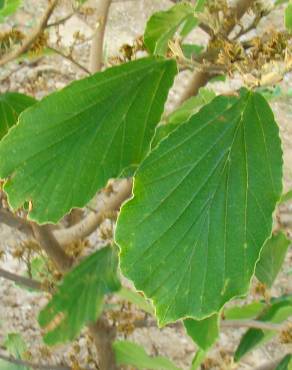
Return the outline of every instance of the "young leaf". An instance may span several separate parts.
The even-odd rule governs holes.
[[[15,125],[17,121],[20,114],[26,109],[32,105],[36,103],[36,100],[28,96],[18,93],[7,93],[3,94],[0,94],[0,140],[5,136],[10,128]]]
[[[283,232],[279,232],[278,234],[274,235],[269,239],[266,242],[262,250],[260,255],[260,259],[256,267],[256,276],[258,280],[270,287],[272,286],[281,268],[285,258],[290,242],[286,237]]]
[[[23,355],[27,350],[27,346],[22,336],[18,333],[9,333],[4,343],[4,345],[9,353],[10,354],[15,358],[20,359],[21,359]]]
[[[142,370],[146,369],[161,370],[179,370],[171,361],[166,358],[161,356],[153,357],[149,356],[144,349],[144,348],[133,342],[127,341],[117,341],[113,343],[113,347],[116,359],[118,365],[128,365],[133,366],[137,369],[141,369]]]
[[[278,128],[269,105],[259,94],[242,90],[240,97],[220,96],[204,107],[186,123],[182,125],[157,146],[145,160],[136,173],[134,187],[134,197],[124,205],[120,214],[116,231],[116,240],[121,249],[121,267],[124,274],[133,281],[137,289],[144,291],[146,296],[151,299],[156,307],[156,314],[161,325],[186,317],[201,320],[219,311],[225,303],[234,297],[246,294],[262,246],[271,233],[273,211],[282,191],[282,154]]]
[[[118,293],[119,296],[135,305],[140,309],[146,312],[151,315],[154,315],[154,311],[153,308],[149,302],[137,292],[134,291],[127,288],[122,287]]]
[[[289,191],[285,193],[281,196],[280,203],[284,203],[291,200],[292,198],[292,190],[289,190]]]
[[[18,359],[22,359],[25,353],[28,349],[26,344],[22,336],[18,333],[9,333],[6,338],[4,344],[4,346],[10,355],[14,358]],[[25,366],[17,365],[10,363],[0,359],[0,369],[3,370],[30,370],[29,368]]]
[[[14,14],[17,10],[22,4],[22,0],[2,0],[0,3],[0,22],[4,21],[5,18]]]
[[[193,59],[193,58],[198,56],[204,49],[204,47],[199,45],[193,44],[184,44],[182,45],[182,49],[184,56],[188,59]]]
[[[278,365],[275,369],[276,370],[292,370],[292,356],[291,354],[287,354]]]
[[[111,68],[85,79],[73,83],[64,89],[47,97],[22,114],[18,123],[0,143],[0,178],[7,180],[4,188],[8,195],[9,202],[12,208],[17,209],[30,200],[33,206],[28,218],[39,223],[56,222],[73,207],[83,207],[110,178],[120,176],[124,170],[138,165],[148,151],[155,128],[161,116],[166,98],[176,72],[175,61],[151,58],[146,58]]]
[[[105,247],[86,258],[76,267],[65,276],[58,290],[45,308],[40,312],[39,321],[41,327],[45,328],[50,326],[49,330],[45,335],[44,340],[49,345],[72,340],[78,335],[83,325],[89,322],[94,322],[101,312],[104,294],[114,292],[120,289],[120,283],[117,276],[117,256],[115,251],[110,247]]]
[[[187,333],[202,350],[207,351],[215,342],[219,336],[219,317],[217,313],[213,315],[200,321],[192,319],[184,319],[184,325],[186,329]]]
[[[239,361],[242,357],[250,351],[263,344],[267,342],[274,337],[278,333],[275,331],[256,329],[249,329],[243,336],[237,349],[234,357],[235,361]],[[280,323],[284,321],[292,315],[292,297],[288,296],[289,297],[282,297],[274,300],[270,306],[263,310],[263,311],[256,320],[267,322],[276,323]]]
[[[224,310],[224,318],[227,320],[237,320],[248,319],[252,319],[256,317],[262,312],[266,305],[264,302],[252,302],[252,303],[241,306],[236,306],[225,309]]]
[[[285,12],[285,25],[288,31],[292,32],[292,2],[290,2],[287,6]]]
[[[166,55],[169,40],[174,36],[178,29],[182,27],[182,31],[181,32],[182,36],[186,36],[198,23],[197,17],[195,19],[195,11],[200,11],[204,4],[199,4],[199,6],[194,7],[189,3],[183,2],[175,5],[168,10],[155,13],[151,16],[146,26],[144,37],[144,42],[149,52],[156,55]]]

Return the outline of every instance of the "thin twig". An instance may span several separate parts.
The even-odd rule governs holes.
[[[32,236],[32,231],[30,223],[23,218],[16,215],[4,209],[0,209],[0,223],[3,223],[10,227],[14,229],[16,229],[22,232],[28,236]]]
[[[97,27],[92,41],[90,57],[89,70],[93,73],[100,71],[102,67],[103,57],[103,49],[105,30],[107,20],[108,16],[109,10],[112,0],[98,0],[97,12],[98,18]]]
[[[40,282],[36,280],[21,276],[18,275],[5,270],[1,268],[0,269],[0,277],[14,282],[15,283],[26,287],[30,289],[39,290],[43,290],[43,286],[42,286],[41,282]]]
[[[73,264],[73,259],[65,253],[65,252],[58,242],[51,230],[49,225],[39,225],[33,222],[31,224],[36,240],[55,264],[58,269],[62,272],[66,272],[69,271]]]
[[[220,325],[224,328],[249,328],[267,330],[271,330],[280,332],[280,331],[284,330],[287,325],[287,323],[278,324],[256,320],[223,320]]]
[[[19,56],[28,51],[45,29],[50,18],[56,6],[57,6],[58,0],[49,0],[49,3],[47,8],[43,15],[39,24],[36,28],[26,40],[24,40],[24,41],[20,47],[14,50],[6,55],[1,59],[0,60],[0,66],[2,66],[18,58]]]
[[[38,364],[11,357],[1,354],[0,355],[0,359],[1,359],[10,363],[21,366],[25,366],[33,369],[46,370],[70,370],[71,368],[67,366],[61,365],[48,365]]]
[[[103,191],[99,197],[99,202],[102,203],[97,212],[91,212],[80,222],[68,228],[54,230],[53,234],[58,243],[62,246],[64,246],[85,238],[97,229],[97,228],[103,221],[107,213],[119,210],[121,204],[131,196],[132,192],[132,180],[121,180],[115,192],[108,196]],[[24,219],[4,209],[0,209],[0,222],[5,224],[24,233],[30,238],[34,237],[31,223]]]
[[[65,59],[69,61],[80,69],[84,71],[85,73],[90,74],[91,74],[89,70],[74,59],[71,55],[67,55],[62,52],[62,51],[51,46],[47,46],[47,48]]]
[[[211,77],[215,76],[205,72],[199,71],[195,71],[189,80],[188,84],[183,93],[179,99],[175,104],[173,109],[177,109],[183,102],[192,96],[197,95],[199,89],[207,84]],[[234,10],[235,15],[234,19],[236,20],[240,20],[248,9],[250,8],[254,0],[238,0],[238,1]],[[236,24],[236,21],[233,21],[229,26],[227,30],[224,30],[227,36],[230,34]]]

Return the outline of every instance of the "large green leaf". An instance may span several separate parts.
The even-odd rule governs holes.
[[[129,365],[133,366],[137,369],[169,370],[179,370],[170,360],[162,356],[152,357],[147,354],[144,348],[133,342],[125,341],[116,341],[113,345],[114,352],[116,357],[117,365]]]
[[[285,258],[290,242],[282,231],[278,233],[272,236],[265,244],[261,252],[260,259],[256,267],[256,277],[263,283],[270,287],[272,286],[281,268]]]
[[[153,300],[160,325],[185,317],[201,320],[219,311],[228,300],[246,293],[262,246],[271,233],[273,211],[281,194],[282,184],[282,154],[278,128],[269,105],[259,94],[242,89],[240,97],[217,97],[160,143],[150,154],[137,171],[134,184],[134,197],[124,205],[119,217],[116,233],[116,240],[121,248],[121,267],[124,274],[133,281],[137,289],[144,291],[147,297]]]
[[[0,22],[1,22],[7,17],[13,15],[22,4],[22,0],[4,0],[0,1]]]
[[[213,315],[200,321],[192,319],[184,319],[184,325],[186,329],[187,333],[202,350],[207,351],[215,342],[219,336],[219,317],[217,313]]]
[[[4,135],[5,136],[10,128],[15,125],[17,121],[20,114],[26,109],[32,105],[36,103],[36,100],[28,96],[18,93],[6,93],[4,94],[0,94],[0,141]]]
[[[42,328],[50,327],[45,335],[44,340],[48,345],[52,345],[74,339],[79,333],[83,325],[89,322],[94,322],[101,312],[104,294],[114,292],[120,289],[120,283],[117,274],[117,255],[115,250],[110,247],[105,247],[86,258],[76,267],[66,275],[54,296],[45,308],[40,312],[39,321]]]
[[[124,170],[136,167],[147,153],[156,125],[159,121],[171,85],[176,71],[175,61],[151,58],[146,58],[109,69],[88,78],[73,83],[64,89],[49,96],[21,115],[19,122],[0,143],[0,177],[7,180],[4,188],[8,195],[10,205],[15,209],[19,208],[27,201],[31,201],[33,208],[28,217],[40,223],[56,222],[73,207],[83,207],[110,178],[120,176]]]
[[[234,357],[235,361],[239,361],[242,357],[250,351],[263,344],[267,342],[275,336],[277,332],[273,330],[249,329],[243,336],[237,349]],[[292,298],[288,296],[289,297],[282,297],[273,300],[271,305],[264,309],[257,319],[257,320],[267,322],[276,323],[280,323],[284,321],[292,315]]]
[[[182,2],[175,5],[166,11],[160,11],[152,15],[147,23],[144,38],[144,42],[150,53],[158,55],[165,55],[168,49],[168,42],[181,27],[181,34],[184,36],[188,34],[198,23],[197,18],[195,18],[195,11],[201,10],[204,5],[202,1],[195,7],[188,2]]]

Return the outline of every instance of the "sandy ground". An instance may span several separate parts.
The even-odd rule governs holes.
[[[20,289],[10,282],[0,279],[0,346],[8,332],[20,332],[24,337],[35,360],[52,363],[59,363],[64,360],[68,362],[73,350],[69,345],[59,346],[51,350],[51,355],[44,356],[46,349],[41,342],[41,332],[36,320],[37,313],[46,302],[47,298],[40,294],[31,293]],[[8,90],[23,92],[41,98],[49,93],[66,85],[73,80],[83,77],[84,73],[67,61],[57,56],[48,56],[39,60],[36,65],[27,65],[15,72],[0,85],[0,93]],[[106,57],[117,55],[120,47],[125,43],[132,43],[135,38],[143,33],[146,21],[149,15],[155,11],[169,7],[170,2],[166,0],[134,0],[114,3],[111,8],[106,35]],[[189,367],[195,351],[195,346],[182,329],[174,328],[165,328],[161,330],[154,327],[135,330],[129,338],[143,344],[149,353],[165,355],[172,359],[179,366],[185,369]],[[291,346],[280,344],[278,339],[246,356],[239,366],[230,363],[229,355],[237,345],[243,330],[235,329],[229,329],[222,332],[218,343],[209,355],[220,363],[219,367],[212,366],[209,368],[234,369],[253,369],[265,362],[278,357],[282,354],[292,351]],[[292,100],[287,97],[272,101],[272,107],[280,127],[284,153],[284,190],[292,189]],[[18,273],[24,272],[25,266],[11,257],[11,253],[20,242],[22,236],[14,231],[0,224],[0,250],[5,251],[5,258],[0,264]],[[90,16],[87,22],[81,17],[73,16],[60,30],[63,46],[69,46],[75,32],[80,30],[86,39],[91,36],[95,18]],[[273,289],[273,295],[279,296],[283,292],[292,294],[292,275],[288,273],[292,263],[292,253],[289,252],[284,267]],[[35,14],[40,14],[44,7],[45,1],[26,0],[24,9],[15,21],[21,24],[33,24],[39,19]],[[178,78],[170,95],[167,109],[170,109],[182,90],[188,78],[188,73],[182,73]],[[275,12],[261,25],[262,29],[282,26],[281,12]],[[78,58],[79,62],[85,65],[88,58],[89,48],[88,43],[84,43],[76,48],[75,54]],[[230,81],[226,83],[218,83],[211,85],[218,93],[239,87],[239,81]],[[85,362],[88,354],[86,347],[86,331],[76,341],[81,348],[78,358]],[[190,37],[197,43],[206,43],[206,38],[202,32],[197,31]],[[0,70],[0,80],[15,70],[17,66],[13,64]],[[281,86],[286,92],[291,86],[292,75],[286,77]],[[64,1],[56,16],[61,17],[67,13],[68,2]],[[91,236],[90,241],[94,246],[100,243],[98,233]],[[292,212],[292,205],[286,205],[285,212]],[[51,41],[56,38],[56,34],[50,33]]]

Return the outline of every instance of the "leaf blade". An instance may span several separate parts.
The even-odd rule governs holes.
[[[137,166],[148,151],[155,128],[161,116],[168,92],[176,72],[176,65],[174,61],[154,58],[146,58],[118,66],[73,83],[64,89],[45,98],[21,116],[18,125],[11,129],[0,145],[0,178],[7,180],[3,189],[8,193],[9,203],[13,209],[19,208],[27,201],[31,201],[33,208],[29,214],[29,218],[39,223],[56,222],[74,207],[83,207],[95,194],[98,190],[105,186],[108,180],[122,175],[123,171]],[[8,156],[12,147],[15,155]]]
[[[262,246],[271,233],[273,212],[281,193],[282,185],[282,155],[278,130],[269,106],[261,96],[244,90],[239,98],[222,96],[216,98],[164,140],[146,159],[137,171],[134,184],[134,197],[124,205],[120,214],[116,231],[116,240],[121,249],[120,257],[122,272],[133,281],[137,289],[143,291],[148,298],[152,299],[161,325],[186,317],[201,320],[220,310],[224,304],[232,298],[246,293]],[[251,175],[247,186],[246,163],[248,163]],[[264,127],[260,116],[265,118]]]
[[[117,256],[115,250],[110,247],[104,247],[83,260],[81,263],[65,276],[58,290],[48,304],[39,314],[39,323],[42,328],[48,328],[47,332],[44,337],[44,341],[49,345],[53,345],[59,343],[73,340],[80,331],[83,325],[89,322],[94,322],[101,312],[103,299],[105,294],[120,290],[120,283],[117,274]],[[57,324],[53,321],[56,320]]]

